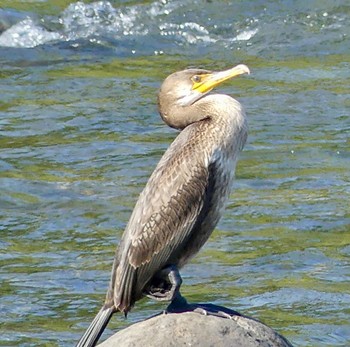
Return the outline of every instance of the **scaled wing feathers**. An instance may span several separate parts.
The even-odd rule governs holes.
[[[203,168],[194,168],[191,179],[178,188],[176,192],[168,199],[167,203],[161,205],[156,212],[152,213],[148,220],[143,227],[141,232],[133,238],[128,253],[129,257],[129,261],[132,266],[137,267],[149,262],[154,256],[160,252],[167,252],[170,246],[173,252],[188,236],[203,204],[207,178],[207,170]]]
[[[189,129],[185,129],[175,140],[164,155],[149,180],[138,200],[124,235],[119,252],[119,264],[115,281],[115,306],[126,310],[142,295],[142,291],[147,283],[157,271],[177,260],[181,253],[181,249],[191,235],[193,228],[206,200],[206,194],[209,177],[208,168],[203,161],[204,155],[196,155],[191,147],[181,146],[179,142],[187,142],[183,137]],[[133,286],[129,281],[135,282]],[[177,153],[172,149],[176,149]]]

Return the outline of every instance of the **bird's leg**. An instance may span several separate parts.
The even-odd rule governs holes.
[[[173,265],[160,270],[152,280],[152,281],[145,291],[146,296],[159,301],[173,301],[179,292],[180,287],[182,283],[182,279],[178,270],[177,267]]]

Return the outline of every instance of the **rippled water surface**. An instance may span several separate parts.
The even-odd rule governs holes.
[[[88,2],[54,1],[13,1],[1,1],[0,16],[0,211],[1,346],[71,346],[80,336],[102,303],[108,283],[113,254],[139,193],[160,157],[177,133],[162,123],[157,113],[156,94],[161,81],[173,71],[190,66],[221,69],[243,62],[251,68],[252,76],[239,78],[220,87],[220,91],[233,95],[244,104],[249,118],[250,133],[248,142],[238,164],[235,184],[226,213],[205,248],[183,271],[183,294],[191,301],[210,302],[226,306],[261,320],[277,330],[298,346],[350,346],[350,178],[349,132],[350,128],[350,5],[348,1],[204,1],[190,0]],[[144,300],[139,302],[126,320],[119,314],[113,318],[106,334],[160,311],[164,305]]]

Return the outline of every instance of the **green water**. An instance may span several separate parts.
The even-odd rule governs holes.
[[[1,346],[71,346],[80,336],[102,303],[108,283],[114,251],[139,194],[160,157],[176,135],[176,131],[165,127],[157,113],[156,94],[161,81],[173,71],[190,66],[221,69],[243,62],[251,68],[252,75],[222,85],[220,92],[232,94],[246,107],[250,129],[248,142],[239,160],[233,192],[224,216],[206,246],[184,270],[182,292],[191,302],[208,302],[226,306],[261,320],[284,335],[296,346],[350,346],[350,241],[349,128],[350,45],[348,41],[350,8],[346,2],[313,1],[313,7],[297,1],[292,5],[273,1],[266,5],[242,1],[233,16],[230,2],[218,2],[226,12],[209,2],[111,2],[112,6],[129,16],[128,35],[119,33],[117,26],[104,23],[88,36],[92,24],[77,28],[61,28],[59,18],[67,18],[76,12],[67,10],[70,1],[30,2],[3,2],[0,15],[7,29],[27,15],[37,19],[37,25],[67,36],[32,47],[0,47],[0,209]],[[121,315],[113,317],[106,335],[163,309],[164,305],[145,299],[137,303],[126,321]],[[209,33],[189,25],[179,29],[173,25],[183,22],[183,13],[188,14],[187,22],[205,26]],[[230,37],[254,29],[258,30],[249,40],[228,41]],[[170,28],[166,35],[157,32],[162,25]],[[149,24],[149,32],[144,32],[138,21]],[[147,23],[146,14],[159,10]],[[132,10],[142,17],[133,21]]]

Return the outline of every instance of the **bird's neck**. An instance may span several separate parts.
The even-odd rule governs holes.
[[[241,104],[230,96],[222,94],[208,94],[200,99],[192,105],[184,107],[176,104],[176,102],[165,105],[159,104],[159,109],[161,116],[165,123],[171,127],[181,130],[192,124],[209,119],[211,124],[219,123],[223,124],[226,123],[229,127],[234,126],[235,122],[239,127],[239,124],[245,121]]]
[[[207,118],[205,122],[208,129],[207,133],[216,138],[218,145],[224,148],[226,147],[229,152],[234,148],[239,150],[243,148],[247,137],[247,132],[248,128],[244,110],[242,106],[238,101],[227,95],[219,94],[211,94],[206,97],[205,104],[203,99],[203,112],[207,112]],[[201,103],[198,103],[197,107],[202,107]]]

